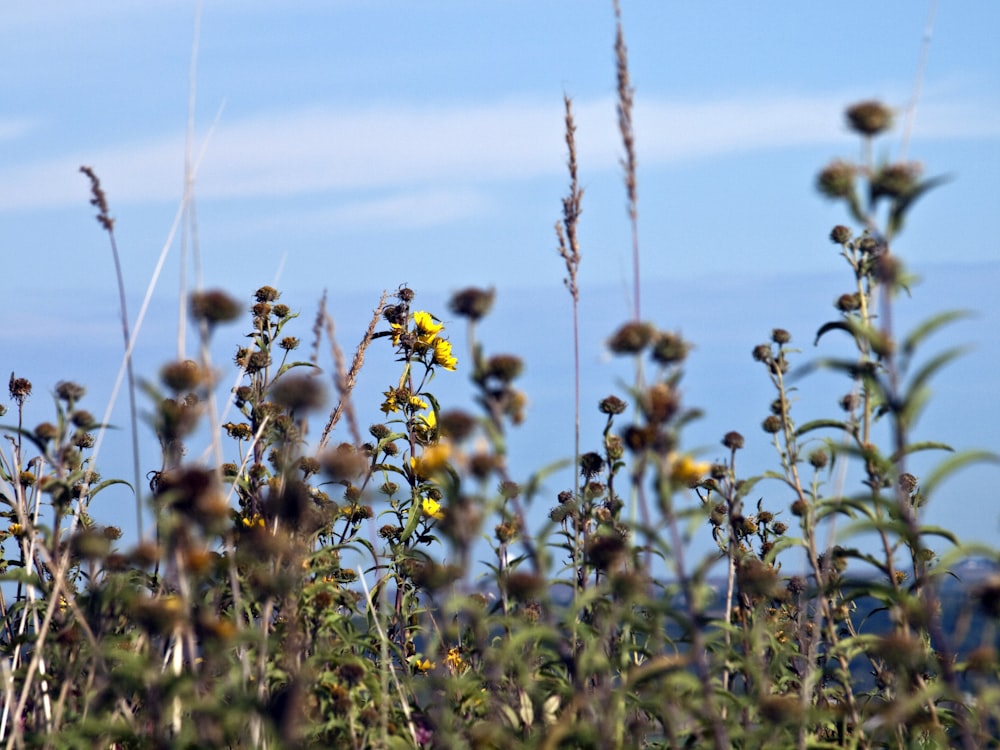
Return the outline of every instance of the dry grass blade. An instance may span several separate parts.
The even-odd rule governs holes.
[[[338,403],[332,412],[322,434],[318,448],[321,450],[327,445],[331,431],[339,421],[342,415],[347,414],[352,437],[357,445],[361,444],[361,438],[351,403],[351,395],[358,374],[363,364],[366,351],[374,337],[376,327],[385,307],[387,293],[383,291],[364,336],[356,349],[350,370],[344,371],[344,358],[335,339],[332,319],[324,313],[324,325],[331,343],[335,365],[337,369],[335,384],[340,396]]]
[[[625,43],[619,4],[616,0],[614,5],[616,20],[616,37],[615,48],[617,79],[617,108],[619,128],[625,154],[621,162],[624,172],[624,178],[628,202],[627,207],[631,228],[633,271],[633,317],[637,323],[641,316],[640,293],[640,277],[637,194],[637,164],[632,116],[634,101],[634,90],[631,86],[628,63],[627,47]]]

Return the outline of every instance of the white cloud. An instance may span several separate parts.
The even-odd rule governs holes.
[[[6,118],[0,117],[0,141],[17,139],[28,133],[34,126],[34,122],[27,119]]]
[[[211,138],[196,189],[202,199],[294,196],[327,191],[388,190],[394,194],[375,203],[354,207],[373,220],[416,220],[432,204],[438,209],[427,214],[441,216],[446,204],[456,215],[468,215],[455,199],[456,187],[560,174],[565,168],[561,102],[510,101],[478,106],[371,108],[347,113],[325,108],[262,115],[220,125]],[[814,96],[768,95],[691,103],[640,98],[635,114],[638,148],[644,166],[745,152],[833,142],[847,138],[841,115],[844,104],[859,97],[841,93]],[[171,136],[54,158],[0,170],[0,210],[10,211],[81,203],[87,190],[77,171],[81,163],[95,166],[114,206],[129,202],[176,201],[181,193],[183,138]],[[580,162],[590,170],[615,167],[620,153],[614,102],[611,97],[575,102]],[[1000,121],[993,103],[962,102],[943,104],[928,102],[919,111],[917,133],[925,137],[999,137]],[[425,191],[421,196],[399,197],[416,189]]]

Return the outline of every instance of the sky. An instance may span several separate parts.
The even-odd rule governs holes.
[[[87,382],[96,405],[108,399],[122,359],[118,301],[107,238],[96,223],[81,165],[92,166],[102,180],[114,218],[133,324],[151,288],[136,350],[137,369],[148,376],[174,354],[181,284],[221,287],[246,300],[259,285],[274,284],[301,314],[304,338],[325,289],[345,348],[351,349],[381,291],[407,284],[462,337],[444,306],[449,293],[471,284],[498,288],[497,308],[482,332],[487,345],[525,355],[530,418],[511,451],[516,468],[572,455],[570,312],[554,230],[567,184],[562,97],[573,99],[584,201],[580,230],[585,405],[595,403],[627,377],[602,353],[602,341],[630,314],[631,253],[615,116],[614,15],[610,1],[547,0],[388,2],[350,1],[41,0],[7,5],[0,14],[0,231],[7,303],[1,335],[3,366],[35,381],[39,421],[49,407],[45,395],[63,377]],[[759,424],[772,397],[747,353],[777,325],[791,330],[806,359],[827,353],[811,341],[851,277],[826,235],[849,217],[814,191],[815,174],[832,158],[858,158],[859,146],[842,121],[847,104],[877,97],[898,110],[899,129],[876,144],[877,158],[920,160],[928,173],[952,178],[920,202],[894,249],[924,281],[898,311],[901,326],[955,306],[978,312],[931,344],[975,343],[974,351],[945,373],[921,430],[964,447],[996,447],[1000,260],[994,227],[1000,183],[1000,4],[981,2],[697,3],[621,1],[635,101],[643,316],[696,342],[685,384],[685,400],[707,411],[689,439],[708,458],[722,458],[718,440],[730,428],[750,435],[749,460],[769,460]],[[991,541],[1000,535],[995,468],[979,468],[950,483],[928,520],[955,526],[962,536]],[[177,221],[185,194],[185,160],[191,165],[195,230],[184,243]],[[360,394],[376,394],[392,376],[376,370],[359,381]],[[831,394],[809,396],[802,383],[803,411],[833,409]],[[601,422],[590,406],[583,425],[596,446]],[[221,360],[240,340],[236,328],[226,331]],[[461,371],[442,387],[463,398]],[[921,50],[928,38],[925,73],[918,77]],[[902,125],[910,121],[912,134],[903,151]],[[113,420],[127,421],[121,397]]]

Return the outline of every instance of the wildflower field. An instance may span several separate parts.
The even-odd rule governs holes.
[[[0,740],[5,747],[220,748],[828,748],[995,747],[1000,745],[1000,549],[966,543],[923,518],[947,479],[972,465],[996,463],[997,455],[912,437],[937,375],[963,353],[933,338],[965,316],[924,301],[896,247],[910,214],[945,185],[913,161],[880,160],[878,144],[896,125],[893,109],[873,99],[848,105],[844,121],[861,145],[858,161],[835,160],[818,170],[815,188],[843,208],[842,224],[816,228],[815,240],[843,270],[843,289],[826,320],[815,320],[815,354],[781,327],[746,345],[746,374],[772,388],[758,430],[774,448],[769,465],[745,465],[746,434],[721,429],[712,456],[686,438],[705,405],[687,402],[683,378],[692,343],[668,324],[643,317],[636,143],[628,55],[620,17],[614,50],[625,198],[630,226],[632,311],[604,344],[629,375],[593,404],[580,397],[579,270],[586,257],[577,229],[587,201],[579,181],[573,100],[565,97],[566,191],[551,242],[561,271],[575,359],[564,389],[575,397],[575,436],[559,466],[511,467],[511,445],[546,426],[527,421],[522,356],[493,349],[481,330],[504,290],[464,286],[460,278],[445,308],[426,307],[418,290],[391,278],[360,331],[336,329],[326,300],[292,300],[264,281],[256,290],[197,289],[184,300],[196,353],[177,358],[168,344],[157,373],[133,372],[133,341],[122,288],[123,370],[136,462],[129,476],[105,476],[98,451],[108,427],[87,398],[86,369],[55,386],[48,421],[26,421],[27,404],[49,397],[31,382],[29,363],[14,362],[5,402],[0,453]],[[113,196],[105,194],[98,166],[81,168],[99,224],[118,263]],[[796,395],[822,372],[836,383],[827,417],[799,420]],[[355,384],[374,362],[383,389],[375,403],[355,399]],[[101,494],[126,490],[135,507],[111,519],[100,511]],[[154,434],[161,454],[139,466],[139,435]],[[901,304],[921,310],[919,324],[901,331],[895,323]],[[456,378],[471,384],[469,403],[446,399]],[[597,413],[603,429],[584,432],[580,415]],[[928,472],[911,471],[917,454],[936,456]],[[221,364],[211,356],[221,344],[231,353]]]

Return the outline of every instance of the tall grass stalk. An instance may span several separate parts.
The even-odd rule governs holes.
[[[144,535],[141,481],[141,463],[135,376],[132,355],[132,337],[130,333],[125,286],[114,228],[115,220],[110,215],[106,195],[94,170],[88,166],[81,166],[80,171],[90,180],[91,190],[91,204],[98,209],[97,220],[108,236],[116,274],[123,339],[124,343],[129,402],[133,481],[133,491],[135,499],[136,531],[140,540]]]

